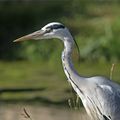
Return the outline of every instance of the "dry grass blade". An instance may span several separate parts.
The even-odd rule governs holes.
[[[73,97],[75,98],[68,99],[68,104],[70,108],[76,110],[80,109],[80,99],[78,95],[76,94],[77,95]]]
[[[110,78],[111,80],[113,76],[114,66],[115,68],[115,63],[113,63],[110,70]]]
[[[24,118],[32,120],[31,116],[29,114],[25,108],[23,108],[23,112],[22,116],[24,116]]]

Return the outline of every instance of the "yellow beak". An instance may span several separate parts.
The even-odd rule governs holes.
[[[41,30],[34,32],[30,34],[26,35],[15,40],[12,42],[18,42],[25,41],[33,39],[42,39],[40,38],[44,35],[45,31]]]

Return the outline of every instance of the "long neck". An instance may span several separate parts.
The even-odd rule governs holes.
[[[74,68],[73,64],[72,63],[71,56],[74,44],[72,43],[74,42],[71,42],[68,40],[67,39],[64,43],[64,51],[62,53],[62,60],[63,66],[65,73],[69,80],[69,77],[73,77],[72,78],[78,77],[78,74]]]
[[[64,43],[64,51],[62,53],[62,60],[64,71],[68,79],[68,80],[71,84],[74,89],[81,98],[82,98],[83,94],[83,90],[82,92],[84,86],[86,85],[86,78],[79,75],[74,68],[74,67],[72,63],[71,56],[74,44],[73,42],[69,40],[65,40]]]

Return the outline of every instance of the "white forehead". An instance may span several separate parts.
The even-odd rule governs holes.
[[[42,28],[42,30],[45,30],[47,27],[52,26],[57,24],[58,25],[63,25],[61,23],[57,22],[51,22],[53,23],[49,23]]]

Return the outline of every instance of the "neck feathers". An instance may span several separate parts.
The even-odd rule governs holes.
[[[65,41],[64,44],[64,51],[62,53],[62,60],[64,71],[68,79],[68,80],[71,84],[76,92],[81,96],[83,95],[83,93],[81,89],[84,85],[85,81],[85,78],[81,76],[79,76],[79,75],[74,68],[73,64],[72,63],[71,56],[74,44],[70,41]]]
[[[72,63],[71,56],[74,44],[72,43],[74,42],[69,41],[65,41],[64,44],[64,51],[62,53],[62,61],[64,70],[67,77],[70,75],[72,77],[78,76],[77,72],[76,72]]]

